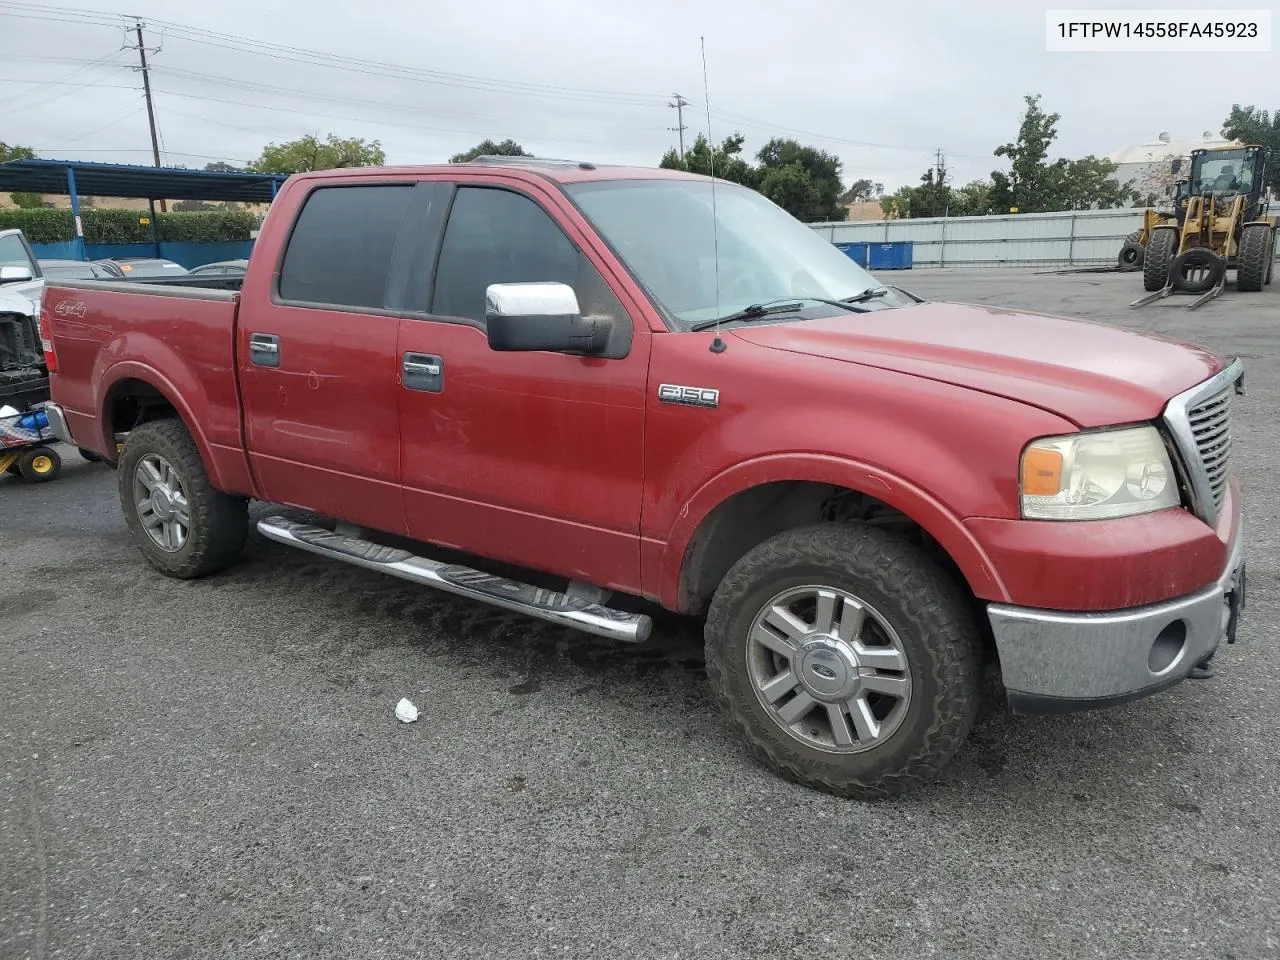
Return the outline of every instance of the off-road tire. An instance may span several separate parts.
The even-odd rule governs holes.
[[[185,426],[177,419],[163,419],[143,423],[129,433],[118,467],[118,488],[122,508],[133,539],[149,563],[163,574],[180,580],[201,577],[229,566],[241,556],[248,531],[248,504],[245,498],[229,495],[213,488],[196,446]],[[169,552],[157,546],[143,528],[133,494],[134,472],[139,461],[151,452],[164,458],[178,475],[186,493],[191,524],[185,541],[177,551]]]
[[[19,475],[25,480],[32,483],[50,482],[60,476],[61,466],[61,459],[57,452],[47,447],[39,446],[30,449],[23,453],[16,465]]]
[[[1220,283],[1227,269],[1226,261],[1210,249],[1202,247],[1195,247],[1185,251],[1174,258],[1171,267],[1173,285],[1176,290],[1189,294],[1200,294],[1208,292]],[[1194,279],[1188,279],[1185,272],[1188,267],[1205,269],[1205,274]]]
[[[1237,290],[1244,292],[1256,292],[1261,291],[1267,280],[1269,266],[1274,254],[1274,243],[1273,232],[1269,225],[1253,224],[1243,227],[1237,258]]]
[[[1120,269],[1127,271],[1131,270],[1135,271],[1142,267],[1145,257],[1145,247],[1136,239],[1142,234],[1139,230],[1135,235],[1131,235],[1122,246],[1117,259],[1117,264]]]
[[[1143,266],[1144,290],[1152,292],[1164,289],[1168,284],[1172,262],[1177,244],[1177,230],[1170,228],[1158,228],[1153,230],[1144,255]]]
[[[959,584],[919,547],[881,529],[862,524],[824,523],[783,532],[758,545],[733,565],[713,595],[705,627],[706,669],[723,713],[742,736],[751,756],[793,782],[845,797],[871,799],[893,795],[930,781],[944,768],[965,740],[979,708],[981,673],[981,641],[972,606]],[[759,702],[747,665],[750,626],[757,613],[779,592],[798,585],[821,585],[846,590],[876,607],[900,636],[912,678],[912,695],[900,727],[881,745],[855,754],[831,753],[806,745],[783,730]]]

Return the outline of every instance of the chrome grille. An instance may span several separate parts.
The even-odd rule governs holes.
[[[1189,409],[1188,414],[1189,425],[1196,444],[1198,455],[1212,494],[1215,511],[1221,508],[1227,485],[1232,440],[1230,429],[1230,409],[1233,390],[1229,387],[1203,403]]]
[[[1230,472],[1230,456],[1232,444],[1230,416],[1233,395],[1243,392],[1243,366],[1237,358],[1217,375],[1172,399],[1166,408],[1163,418],[1180,454],[1193,510],[1209,524],[1216,523],[1225,498]]]

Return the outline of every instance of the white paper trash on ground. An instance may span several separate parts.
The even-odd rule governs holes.
[[[416,721],[419,717],[419,712],[415,705],[406,698],[402,698],[397,705],[395,711],[396,718],[402,722],[409,723]]]

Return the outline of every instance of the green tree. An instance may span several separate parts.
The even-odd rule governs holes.
[[[694,143],[681,157],[675,149],[668,150],[659,163],[662,168],[684,170],[734,182],[757,190],[797,218],[805,221],[844,220],[848,212],[839,200],[844,191],[840,178],[840,160],[834,156],[792,140],[772,139],[757,154],[758,164],[753,164],[743,156],[745,137],[736,132],[712,149],[705,135],[699,134]]]
[[[782,168],[799,166],[807,176],[812,186],[812,191],[795,189],[794,185],[780,190],[780,194],[791,198],[788,203],[777,202],[797,218],[807,222],[845,220],[848,211],[839,202],[844,189],[840,179],[841,161],[834,155],[813,147],[805,146],[792,139],[773,138],[757,154],[761,177],[761,189],[768,197],[769,193],[764,186],[769,180],[769,174]],[[791,183],[796,175],[792,172],[780,173],[774,179],[775,184]]]
[[[29,147],[15,145],[11,146],[0,141],[0,163],[22,159],[35,159],[35,152]],[[19,208],[39,208],[43,206],[43,199],[40,194],[25,192],[10,193],[10,200]]]
[[[1011,168],[1008,172],[993,171],[988,197],[990,209],[999,214],[1015,209],[1022,213],[1128,206],[1139,201],[1137,192],[1113,178],[1117,166],[1111,161],[1090,155],[1077,160],[1048,160],[1049,149],[1056,137],[1060,114],[1043,111],[1038,94],[1024,97],[1026,108],[1022,116],[1017,141],[996,147],[994,155],[1009,158]]]
[[[858,179],[839,197],[840,202],[846,204],[867,201],[881,197],[884,191],[884,184],[878,182],[874,183],[868,179]]]
[[[1268,184],[1272,189],[1280,190],[1280,110],[1272,112],[1251,105],[1243,106],[1236,104],[1232,108],[1222,127],[1222,135],[1227,138],[1237,140],[1245,144],[1265,146],[1276,152],[1268,168]]]
[[[949,216],[976,216],[990,214],[992,210],[991,203],[992,183],[988,180],[977,179],[970,182],[952,191]]]
[[[215,161],[205,165],[204,170],[208,172],[214,172],[233,173],[244,172],[241,168],[229,163],[222,161]]]
[[[658,166],[668,169],[677,169],[708,176],[714,174],[717,178],[756,188],[759,183],[759,172],[741,155],[745,138],[742,134],[736,133],[724,140],[720,146],[712,149],[705,135],[699,134],[691,148],[686,151],[682,160],[674,148],[666,152]]]
[[[1048,114],[1040,107],[1040,94],[1024,96],[1026,109],[1022,116],[1017,141],[996,147],[994,156],[1008,158],[1012,168],[1007,174],[1001,171],[992,172],[993,201],[998,209],[1016,208],[1021,212],[1038,212],[1052,209],[1054,186],[1058,178],[1051,173],[1046,162],[1049,147],[1057,135],[1056,125],[1060,118],[1058,113]]]
[[[340,138],[331,133],[323,142],[311,134],[295,140],[279,144],[271,143],[264,148],[260,157],[245,168],[251,172],[289,174],[306,171],[381,165],[385,162],[385,155],[379,140],[367,141],[361,138]]]
[[[485,139],[480,143],[466,151],[452,156],[449,160],[450,163],[465,163],[482,156],[501,156],[532,157],[533,155],[525,151],[522,146],[512,139],[506,139],[500,142],[496,142],[490,139]]]
[[[1109,209],[1129,206],[1142,201],[1138,192],[1113,178],[1117,165],[1109,160],[1090,155],[1078,160],[1058,160],[1049,169],[1048,186],[1049,210]]]

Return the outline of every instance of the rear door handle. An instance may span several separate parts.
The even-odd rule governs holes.
[[[280,363],[280,354],[279,339],[276,335],[261,333],[251,333],[249,340],[250,364],[268,367],[278,367]]]
[[[402,357],[402,383],[406,389],[418,391],[440,393],[444,384],[443,361],[441,356],[416,353],[405,353]]]

